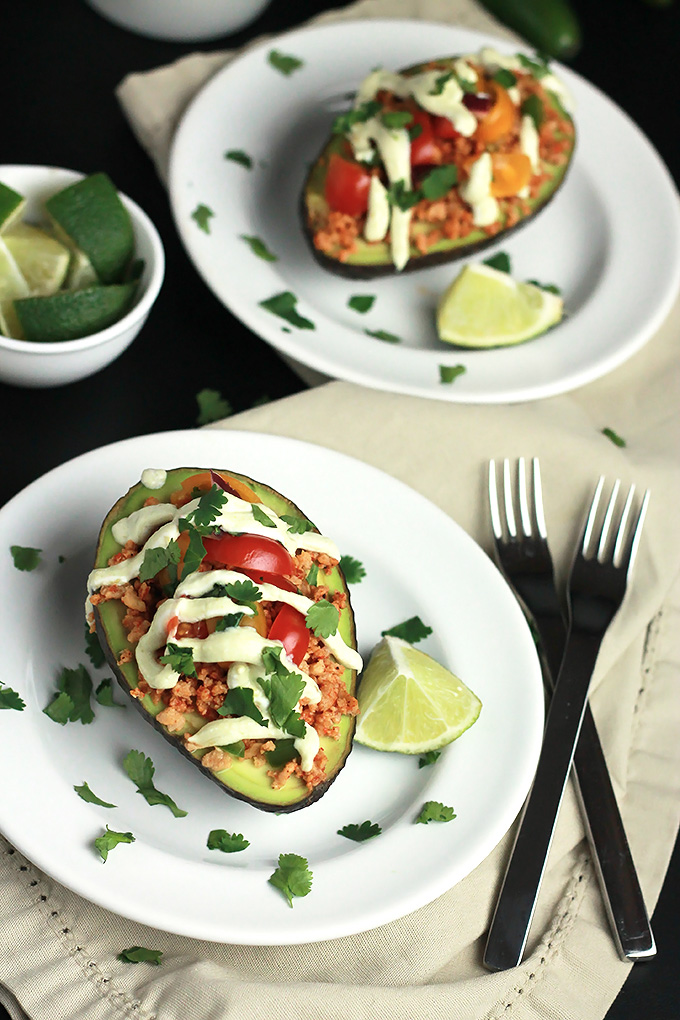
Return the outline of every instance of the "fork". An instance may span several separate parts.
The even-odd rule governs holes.
[[[656,951],[644,903],[592,717],[587,706],[587,692],[602,638],[623,600],[636,555],[649,498],[646,492],[632,528],[628,524],[636,488],[631,485],[613,541],[609,539],[621,482],[615,482],[601,527],[595,555],[591,550],[605,478],[599,480],[569,578],[567,604],[569,624],[566,648],[559,668],[560,615],[544,521],[538,461],[533,460],[535,537],[527,503],[524,461],[519,462],[519,506],[524,536],[517,542],[508,465],[504,465],[505,510],[511,542],[503,540],[496,490],[495,465],[491,463],[489,479],[493,529],[499,560],[528,608],[536,608],[536,624],[548,640],[546,657],[557,678],[547,718],[541,754],[489,932],[483,963],[491,969],[502,970],[519,964],[524,951],[566,783],[583,720],[586,724],[576,757],[582,803],[587,813],[587,826],[619,951],[630,961],[650,958]],[[523,560],[521,546],[527,550]]]

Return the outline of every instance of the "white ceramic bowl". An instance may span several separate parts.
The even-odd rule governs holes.
[[[115,24],[152,38],[189,42],[215,38],[238,30],[251,23],[268,4],[271,0],[87,0],[90,6]]]
[[[140,331],[159,292],[164,276],[164,250],[156,228],[139,206],[122,193],[121,198],[130,213],[135,237],[135,257],[143,260],[144,268],[133,306],[119,321],[99,332],[83,338],[61,342],[41,343],[17,340],[0,336],[0,380],[14,385],[30,387],[50,387],[75,381],[87,377],[115,360],[129,345]],[[44,202],[49,196],[82,178],[84,174],[55,167],[20,165],[1,165],[0,180],[27,198],[24,219],[37,224],[44,220]]]

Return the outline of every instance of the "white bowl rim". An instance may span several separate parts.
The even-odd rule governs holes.
[[[153,252],[153,264],[148,285],[139,302],[119,320],[103,330],[85,337],[65,341],[43,342],[20,340],[0,335],[0,348],[36,356],[53,355],[82,351],[108,343],[148,314],[159,292],[164,278],[165,264],[164,250],[160,236],[154,224],[141,207],[128,196],[117,189],[119,195],[131,214],[138,220],[142,229],[148,235]],[[88,174],[66,168],[35,164],[1,164],[0,169],[0,179],[5,171],[54,171],[71,175],[74,180],[84,179]]]

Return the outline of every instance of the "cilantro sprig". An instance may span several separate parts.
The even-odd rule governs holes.
[[[104,665],[106,660],[105,655],[103,651],[96,632],[91,632],[87,621],[84,622],[85,636],[85,650],[94,668],[98,668]]]
[[[501,251],[496,253],[488,258],[483,260],[483,264],[502,272],[509,274],[511,273],[511,260],[508,253]]]
[[[456,378],[466,373],[467,369],[464,365],[460,364],[452,366],[439,364],[439,370],[440,382],[443,384],[450,384],[454,382]]]
[[[348,111],[336,117],[333,124],[332,131],[333,134],[347,134],[355,124],[366,122],[378,113],[381,108],[381,104],[374,100],[371,100],[354,109]]]
[[[369,336],[389,343],[400,343],[402,342],[400,337],[388,331],[380,329],[374,330],[365,329],[364,333]]]
[[[376,299],[375,295],[352,295],[347,302],[349,308],[363,315],[371,309]]]
[[[202,494],[196,507],[179,520],[179,526],[182,531],[187,523],[191,525],[202,534],[212,534],[212,526],[219,517],[228,497],[226,492],[214,483],[210,489]]]
[[[199,229],[207,234],[211,234],[210,221],[215,215],[214,211],[208,206],[200,202],[191,214],[191,218],[195,221]]]
[[[293,897],[303,897],[309,894],[312,887],[313,875],[309,868],[307,859],[297,854],[290,853],[279,855],[278,866],[267,881],[282,892],[291,908],[293,907]]]
[[[230,853],[239,852],[244,850],[251,844],[248,840],[244,838],[242,834],[230,833],[223,829],[214,829],[209,834],[207,840],[207,848],[213,850],[218,850],[225,853]]]
[[[420,756],[418,762],[418,769],[434,765],[441,755],[441,750],[432,750],[434,751],[429,751]]]
[[[303,534],[313,530],[313,526],[310,521],[297,516],[286,514],[282,514],[281,519],[287,524],[290,534]]]
[[[252,169],[253,165],[253,159],[248,153],[243,150],[237,149],[229,149],[224,154],[224,158],[238,164],[248,170]]]
[[[315,330],[316,326],[312,321],[301,315],[297,312],[296,305],[298,300],[295,294],[289,291],[285,291],[275,295],[263,301],[259,302],[260,307],[285,320],[291,325],[301,329]]]
[[[378,824],[367,820],[361,823],[349,823],[337,831],[338,834],[356,842],[362,842],[381,834],[383,828]]]
[[[10,550],[14,565],[18,570],[27,572],[35,570],[41,562],[41,557],[42,549],[17,545],[11,545]]]
[[[314,633],[318,637],[327,638],[336,633],[338,628],[339,620],[339,612],[336,606],[327,600],[322,598],[311,606],[307,612],[305,620],[306,624]]]
[[[94,713],[91,706],[92,683],[88,672],[84,665],[80,664],[74,670],[66,667],[62,670],[57,679],[57,691],[52,700],[42,711],[50,718],[61,725],[79,720],[83,724],[90,724],[94,718]]]
[[[199,411],[196,421],[197,426],[202,426],[229,416],[233,413],[233,408],[230,402],[217,390],[209,388],[205,388],[196,393],[196,399]]]
[[[349,555],[341,555],[339,562],[339,567],[343,574],[348,584],[358,584],[366,575],[366,571],[361,561],[356,558]]]
[[[158,790],[153,783],[155,768],[151,759],[138,750],[131,750],[123,760],[123,766],[128,776],[137,788],[137,792],[152,806],[159,805],[168,807],[176,818],[185,817],[187,812],[179,808],[170,796]]]
[[[609,427],[604,427],[601,431],[603,435],[609,439],[612,443],[618,447],[623,448],[627,446],[625,439],[618,434],[615,430]]]
[[[417,614],[403,622],[381,632],[383,636],[393,636],[414,644],[432,634],[432,629],[424,623]]]
[[[11,688],[0,685],[0,710],[12,710],[22,711],[26,707],[25,703],[18,693]]]
[[[255,235],[245,235],[243,234],[239,237],[248,244],[253,254],[265,261],[272,262],[278,261],[278,256],[271,252],[264,241],[259,237]]]
[[[263,526],[271,528],[276,528],[276,524],[272,519],[262,508],[259,504],[253,503],[251,506],[251,510],[255,521]]]
[[[93,793],[87,782],[83,782],[81,786],[74,785],[73,789],[83,801],[107,808],[116,808],[115,804],[103,800]]]
[[[416,825],[418,823],[426,824],[432,822],[447,822],[456,818],[456,814],[452,808],[436,801],[427,801],[424,805],[415,821]]]
[[[176,672],[184,675],[188,677],[196,678],[197,676],[195,664],[191,647],[178,645],[172,642],[168,642],[166,649],[166,653],[159,658],[160,663],[169,665]]]
[[[258,682],[269,701],[269,713],[273,723],[282,730],[298,737],[304,736],[306,728],[296,708],[305,686],[304,678],[298,673],[289,671],[281,660],[281,648],[267,647],[263,650],[262,657],[266,672],[264,677],[258,678]]]
[[[107,861],[109,852],[118,845],[122,843],[135,843],[135,836],[130,832],[121,832],[110,829],[107,824],[104,834],[94,840],[94,845],[99,852],[103,862]]]
[[[111,678],[105,678],[98,686],[95,691],[95,699],[97,703],[105,707],[119,707],[124,708],[125,706],[117,702],[113,698],[113,688]]]
[[[255,704],[253,690],[248,687],[233,687],[227,693],[218,711],[219,716],[227,716],[248,717],[260,725],[266,725],[266,721],[262,714]]]
[[[291,55],[286,54],[274,49],[269,52],[267,60],[270,65],[285,76],[288,77],[304,65],[304,61]]]
[[[117,956],[118,961],[136,964],[142,962],[146,962],[155,965],[160,965],[163,952],[138,946],[134,946],[120,952]]]

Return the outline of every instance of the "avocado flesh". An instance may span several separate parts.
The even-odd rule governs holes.
[[[314,231],[309,224],[325,219],[330,209],[324,195],[328,161],[333,153],[341,155],[346,151],[346,137],[334,134],[324,146],[311,168],[304,187],[301,202],[301,211],[304,234],[314,257],[321,266],[343,276],[358,279],[368,279],[396,273],[389,244],[385,241],[368,243],[360,235],[356,240],[356,249],[342,261],[330,254],[320,251],[314,244]],[[409,272],[466,257],[495,244],[527,223],[551,201],[564,180],[572,159],[575,142],[574,138],[564,165],[557,167],[542,163],[542,170],[550,175],[535,196],[526,200],[530,212],[523,216],[511,227],[505,227],[502,219],[500,229],[490,237],[482,228],[474,230],[463,238],[450,239],[444,238],[432,245],[424,255],[411,244],[409,261],[400,273]],[[555,95],[547,93],[550,105],[563,118],[574,124]],[[427,233],[435,224],[420,222],[413,224],[412,233]],[[442,69],[452,68],[457,56],[435,61]],[[402,74],[414,74],[425,69],[425,64],[405,69]]]
[[[143,699],[131,699],[136,707],[149,722],[187,758],[227,793],[265,811],[295,811],[316,801],[326,792],[344,765],[352,746],[355,722],[354,716],[343,716],[339,725],[339,736],[337,740],[321,736],[321,745],[327,753],[326,779],[310,792],[297,776],[291,776],[281,790],[273,789],[265,767],[257,769],[250,760],[234,758],[231,768],[217,773],[200,765],[200,759],[210,748],[189,752],[184,745],[183,735],[198,731],[207,721],[197,713],[186,714],[186,724],[181,731],[171,731],[155,718],[166,705],[162,702],[155,704],[148,693]],[[142,507],[149,495],[168,503],[170,495],[179,488],[183,479],[204,472],[204,468],[178,468],[170,471],[162,488],[152,490],[139,483],[131,488],[110,510],[101,528],[94,567],[104,567],[121,548],[111,534],[114,523]],[[123,650],[131,648],[122,622],[126,609],[119,600],[111,600],[94,607],[97,634],[110,666],[118,682],[127,694],[139,684],[136,660],[119,665],[118,660]],[[272,488],[236,472],[218,469],[219,473],[247,484],[263,502],[281,516],[285,513],[308,519],[298,507]],[[356,647],[354,620],[345,578],[337,566],[323,579],[330,592],[343,591],[347,594],[347,607],[340,613],[339,632],[348,645]],[[356,671],[345,669],[343,678],[349,692],[355,694]]]

